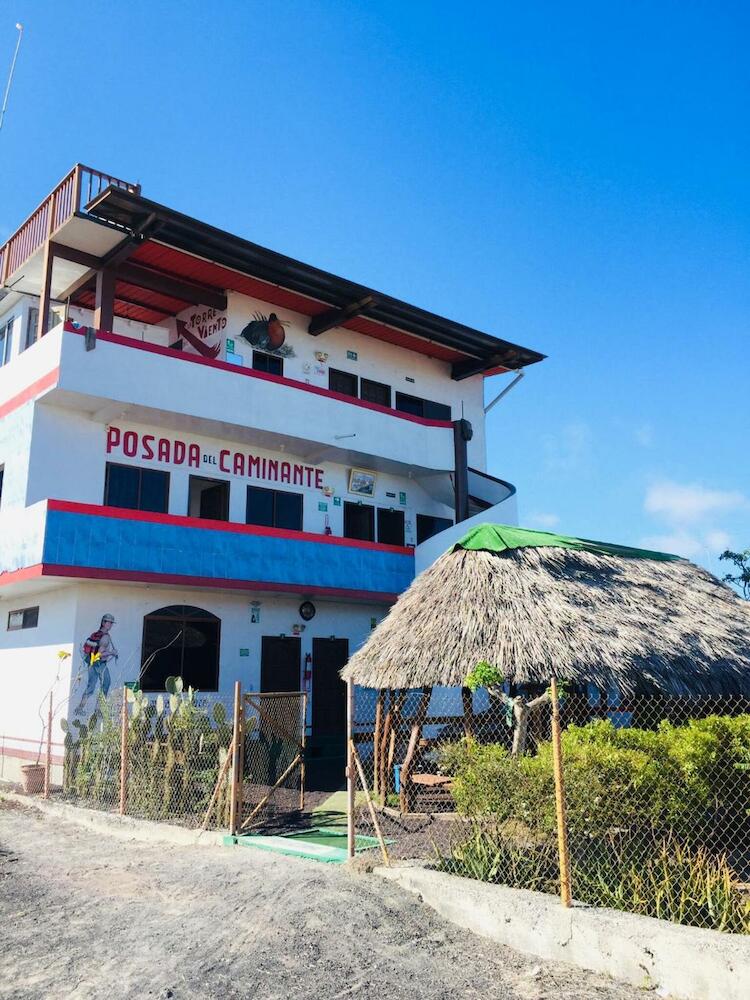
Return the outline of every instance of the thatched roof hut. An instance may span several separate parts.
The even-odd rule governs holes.
[[[625,695],[658,693],[675,697],[750,695],[750,605],[704,569],[675,556],[499,525],[476,526],[414,581],[341,673],[343,677],[367,688],[396,689],[462,685],[468,673],[483,659],[498,667],[511,683],[546,685],[553,674],[574,684],[592,684],[601,689],[617,689]]]

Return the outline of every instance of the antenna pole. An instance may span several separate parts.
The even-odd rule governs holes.
[[[18,36],[3,100],[2,108],[0,108],[0,130],[1,130],[6,112],[12,83],[17,60],[23,33],[23,25],[17,22],[16,27],[18,31]]]

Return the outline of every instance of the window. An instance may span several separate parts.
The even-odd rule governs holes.
[[[106,464],[104,503],[107,506],[162,513],[168,512],[169,480],[169,472],[160,471],[113,463]]]
[[[387,407],[391,407],[391,387],[385,384],[362,378],[361,383],[361,391],[360,395],[362,400],[378,404]]]
[[[155,611],[144,617],[140,685],[144,691],[164,691],[167,676],[181,676],[185,690],[189,685],[200,691],[218,691],[220,640],[220,619],[205,610],[190,606],[169,606]]]
[[[344,501],[344,537],[368,541],[375,541],[374,524],[374,506]]]
[[[356,398],[358,395],[358,378],[356,375],[331,368],[329,371],[329,389],[342,394]]]
[[[195,476],[190,476],[189,483],[189,492],[188,515],[197,518],[227,521],[229,508],[229,481],[216,480]]]
[[[36,340],[39,310],[38,307],[31,307],[28,312],[27,317],[26,330],[23,345],[21,350],[25,350],[31,346]],[[64,320],[63,319],[62,313],[58,310],[50,309],[48,316],[48,331]]]
[[[38,623],[39,606],[10,611],[8,615],[7,630],[13,630],[36,628]]]
[[[24,350],[28,348],[34,343],[36,339],[39,311],[37,307],[31,307],[28,312],[27,317],[26,333],[23,348]]]
[[[378,541],[385,544],[404,546],[405,542],[404,511],[385,508],[378,508],[377,515]]]
[[[12,335],[14,322],[14,318],[10,318],[0,325],[0,367],[6,364],[10,361],[12,346]]]
[[[396,410],[429,419],[451,421],[451,409],[448,405],[434,402],[399,392],[396,392]]]
[[[251,524],[301,531],[303,515],[303,495],[291,492],[247,486],[246,523]]]
[[[417,544],[420,544],[430,538],[442,531],[452,526],[453,522],[451,519],[427,515],[417,514]]]
[[[279,376],[283,376],[283,359],[279,357],[260,351],[254,350],[252,354],[252,368],[255,370],[265,372]]]

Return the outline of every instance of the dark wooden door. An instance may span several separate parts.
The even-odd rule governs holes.
[[[261,692],[301,691],[300,667],[301,659],[301,640],[297,637],[263,636],[261,654],[261,673],[260,688]]]
[[[349,646],[348,639],[329,638],[314,638],[312,650],[312,736],[314,740],[345,738],[346,724],[346,688],[338,673],[349,659]]]

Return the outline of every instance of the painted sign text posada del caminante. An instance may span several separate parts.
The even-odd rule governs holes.
[[[322,490],[324,483],[324,469],[256,455],[244,451],[225,448],[210,452],[196,443],[132,430],[124,430],[111,425],[107,428],[106,449],[107,454],[120,454],[127,458],[133,458],[163,464],[200,469],[208,465],[228,474],[255,479],[279,482]]]

